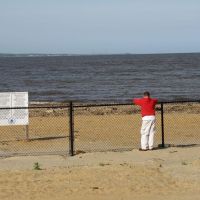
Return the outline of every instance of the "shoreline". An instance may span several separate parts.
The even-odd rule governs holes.
[[[140,107],[133,104],[126,104],[122,105],[114,104],[75,104],[74,107],[74,111],[76,115],[98,115],[125,114],[129,115],[140,114]],[[69,103],[47,102],[31,102],[29,112],[33,117],[32,113],[37,113],[37,117],[40,113],[42,117],[46,114],[50,114],[51,113],[56,115],[57,117],[59,114],[59,112],[62,116],[62,110],[66,112],[68,112],[69,107]],[[164,113],[176,113],[195,114],[199,114],[200,112],[200,103],[192,102],[193,103],[188,102],[190,103],[174,103],[164,104]],[[160,104],[159,104],[157,105],[156,106],[156,111],[158,115],[160,112]],[[33,108],[36,107],[35,109]]]

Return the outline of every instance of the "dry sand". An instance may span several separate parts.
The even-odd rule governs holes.
[[[146,152],[139,152],[138,150],[118,152],[93,153],[79,154],[74,157],[61,156],[61,153],[66,155],[68,151],[69,128],[68,123],[68,112],[61,109],[57,110],[48,109],[44,110],[39,109],[30,112],[30,123],[29,127],[30,141],[25,141],[25,130],[23,126],[0,127],[0,200],[59,200],[68,199],[72,200],[81,199],[85,200],[102,199],[121,200],[125,199],[154,200],[192,199],[195,200],[200,199],[200,147],[194,145],[200,145],[200,116],[199,114],[200,106],[196,104],[188,104],[184,106],[176,105],[170,105],[165,108],[165,142],[174,145],[184,145],[184,147],[174,147]],[[86,152],[131,149],[139,147],[141,117],[136,108],[132,106],[125,107],[91,108],[77,108],[75,111],[75,147],[77,152],[85,151]],[[161,142],[160,113],[157,111],[157,132],[155,138],[155,147]],[[47,154],[60,154],[48,156],[4,157],[14,154],[12,153],[38,154],[42,153]],[[42,170],[33,170],[33,166],[37,161],[41,166]]]
[[[59,200],[67,199],[74,200],[79,199],[84,200],[102,199],[121,200],[125,199],[154,200],[174,200],[191,199],[196,200],[200,198],[200,147],[182,148],[179,147],[145,152],[140,152],[136,150],[124,152],[91,153],[75,155],[75,157],[55,156],[36,156],[18,157],[2,158],[0,161],[0,199],[5,200],[26,200],[30,199],[37,200]],[[41,165],[42,170],[33,170],[33,166],[36,161]]]

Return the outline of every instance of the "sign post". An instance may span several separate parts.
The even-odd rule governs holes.
[[[26,137],[26,140],[29,141],[29,126],[27,124],[25,128],[26,132],[25,130]]]
[[[29,119],[28,104],[28,92],[3,92],[5,93],[0,93],[0,126],[20,125],[25,125],[26,127],[26,137],[27,141],[29,139],[28,130]],[[16,108],[20,107],[19,108],[19,109]]]

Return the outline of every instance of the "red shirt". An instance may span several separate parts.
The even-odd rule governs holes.
[[[136,105],[142,106],[141,107],[141,111],[142,117],[146,116],[155,115],[155,106],[158,100],[157,99],[145,98],[142,98],[138,99],[133,99],[133,103]]]

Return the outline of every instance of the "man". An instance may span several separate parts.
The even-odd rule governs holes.
[[[142,121],[141,134],[141,148],[138,150],[142,151],[153,150],[154,137],[155,131],[155,106],[158,100],[156,99],[152,99],[150,98],[150,94],[147,90],[144,94],[143,98],[138,99],[138,98],[133,99],[134,104],[137,105],[141,106]]]

